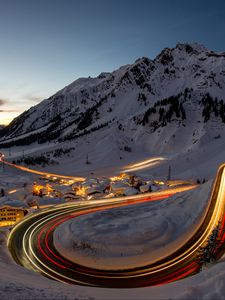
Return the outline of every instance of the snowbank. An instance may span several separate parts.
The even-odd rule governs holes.
[[[19,299],[59,299],[57,300],[66,299],[94,299],[86,294],[84,290],[79,292],[80,287],[71,286],[68,292],[68,286],[58,282],[53,281],[44,277],[40,276],[40,274],[34,272],[17,265],[13,262],[6,248],[7,230],[3,229],[0,229],[0,271],[1,269],[0,278],[0,300]]]
[[[10,198],[11,197],[4,196],[6,197],[1,197],[0,200],[0,208],[6,206],[17,208],[29,208],[29,207],[26,203],[19,200],[15,200]]]
[[[54,233],[54,244],[56,248],[62,255],[70,260],[86,266],[94,268],[109,269],[131,268],[148,264],[159,258],[166,256],[184,243],[192,234],[204,216],[204,213],[207,206],[212,182],[208,182],[197,189],[196,190],[178,194],[165,200],[130,206],[121,208],[117,208],[78,217],[61,224]]]

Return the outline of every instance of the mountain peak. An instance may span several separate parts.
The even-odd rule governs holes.
[[[182,56],[191,55],[198,55],[205,52],[209,52],[209,51],[205,46],[198,43],[178,43],[175,48],[167,48],[169,47],[164,48],[158,56],[156,56],[155,60],[165,65],[170,63],[173,62],[174,58],[176,61],[176,57],[182,55]]]
[[[187,53],[191,53],[198,54],[202,52],[206,52],[209,51],[205,46],[196,42],[192,42],[194,43],[179,43],[176,45],[176,49],[183,50],[181,51],[185,50]]]

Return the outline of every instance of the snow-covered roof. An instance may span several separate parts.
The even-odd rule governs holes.
[[[112,190],[123,189],[130,187],[129,186],[127,183],[119,181],[120,182],[116,182],[111,184],[111,188]]]
[[[65,203],[65,199],[63,198],[50,198],[44,197],[46,198],[39,198],[38,201],[39,205],[51,205],[51,204],[53,205],[58,204]]]
[[[97,186],[93,187],[91,187],[87,189],[86,193],[89,195],[95,193],[101,193],[101,189]]]
[[[19,200],[14,200],[8,197],[1,197],[0,200],[0,207],[5,207],[5,206],[9,207],[18,208],[23,208],[21,209],[29,208],[28,204]]]
[[[145,192],[149,191],[149,189],[151,185],[149,184],[144,184],[146,185],[141,185],[139,188],[141,192]]]
[[[127,196],[135,195],[138,194],[138,190],[132,187],[129,187],[124,190],[124,194]]]

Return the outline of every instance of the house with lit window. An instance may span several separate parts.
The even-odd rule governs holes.
[[[63,196],[63,197],[67,203],[68,202],[79,201],[85,199],[80,195],[76,194],[76,192],[72,190],[71,191],[67,191]]]
[[[0,227],[13,225],[24,217],[28,212],[28,208],[27,204],[26,204],[21,201],[17,200],[11,200],[6,197],[2,197],[4,198],[1,198],[0,207]]]

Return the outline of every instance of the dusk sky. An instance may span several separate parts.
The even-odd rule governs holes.
[[[177,42],[198,42],[215,51],[225,51],[225,0],[210,1],[158,0],[39,0],[0,0],[0,64],[1,68],[0,77],[0,124],[6,124],[20,113],[56,92],[76,79],[80,77],[96,76],[103,71],[111,71],[125,64],[132,63],[138,58],[144,56],[153,58],[165,47],[174,47]]]

